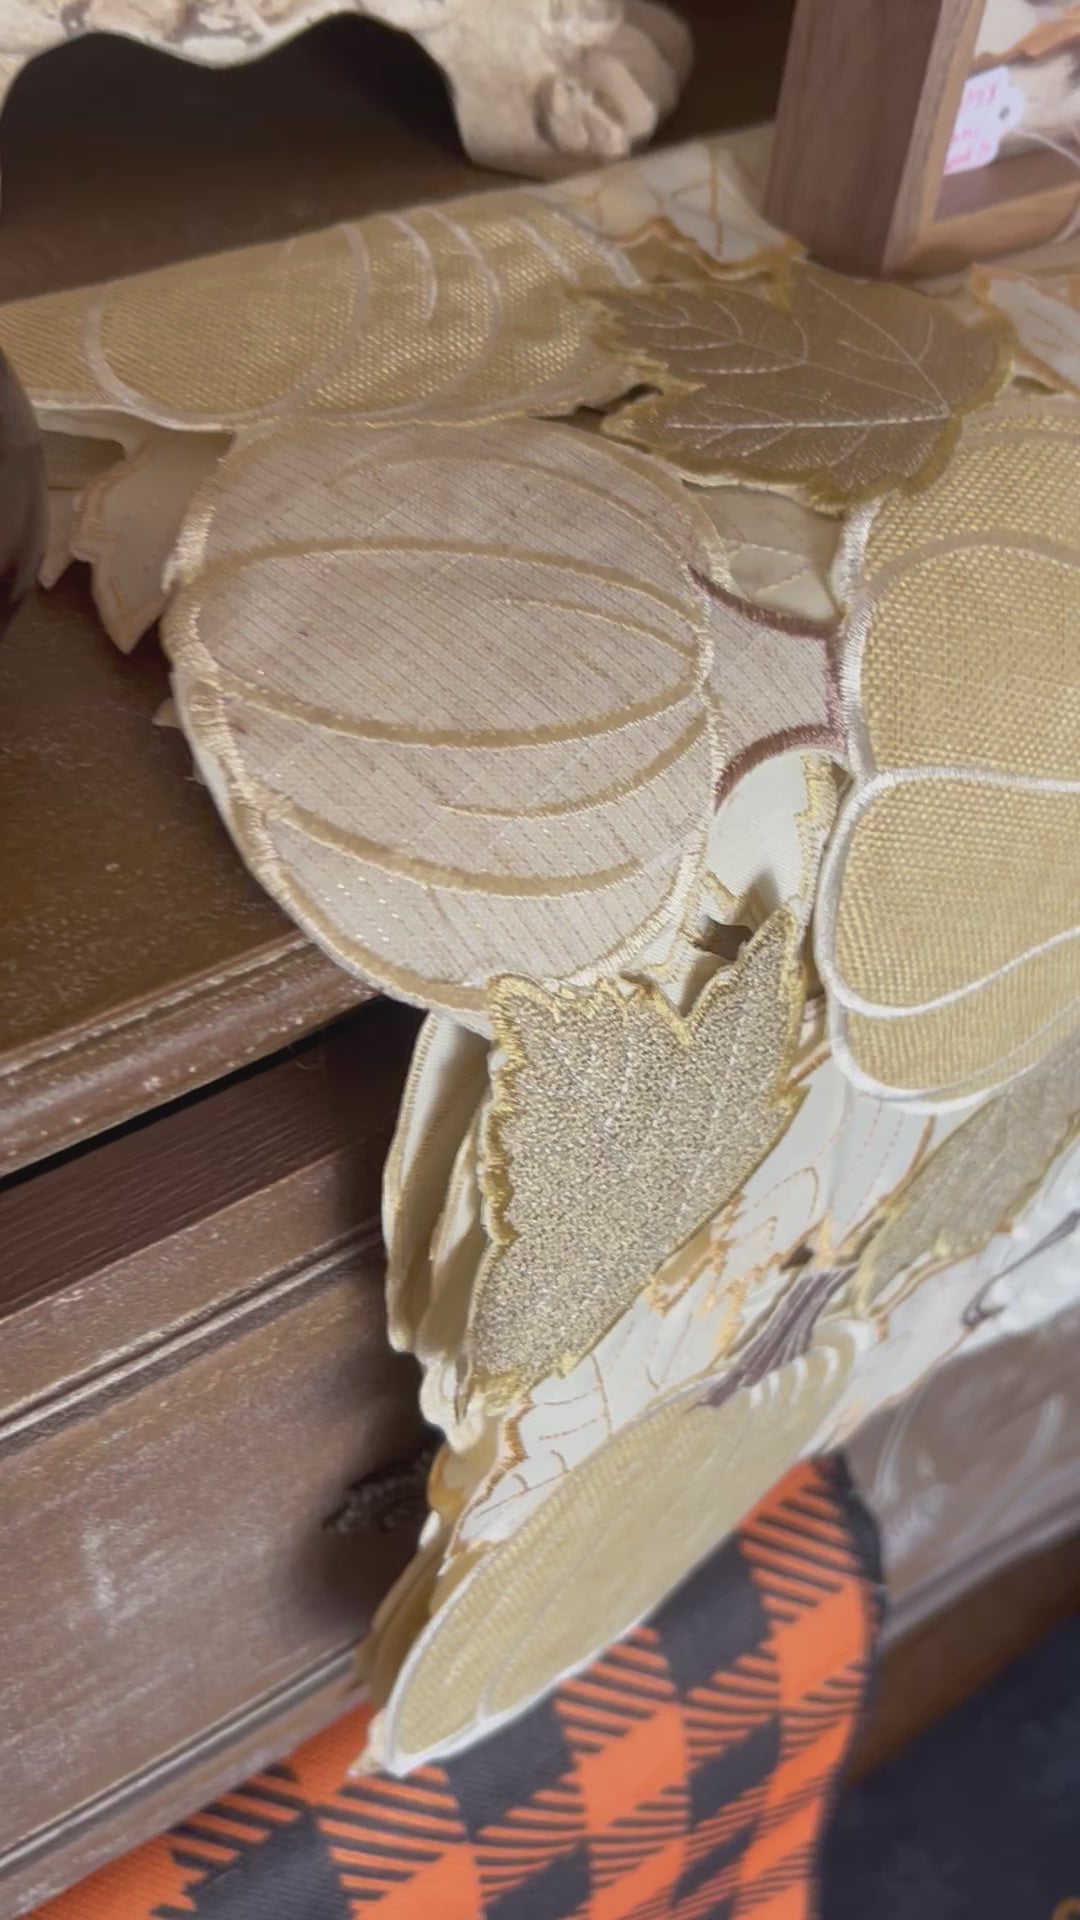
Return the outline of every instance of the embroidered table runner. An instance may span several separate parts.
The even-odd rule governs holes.
[[[795,1462],[835,1446],[949,1355],[995,1343],[1075,1299],[1080,1035],[1080,305],[1076,241],[927,290],[849,280],[814,266],[756,210],[766,136],[678,147],[579,181],[419,209],[3,309],[0,334],[46,428],[55,477],[49,578],[73,555],[89,560],[102,617],[123,647],[162,614],[177,713],[209,790],[252,872],[343,968],[426,1009],[384,1186],[391,1338],[422,1362],[424,1412],[443,1434],[420,1552],[382,1610],[364,1656],[374,1705],[365,1762],[399,1775],[444,1762],[521,1717],[652,1614]]]

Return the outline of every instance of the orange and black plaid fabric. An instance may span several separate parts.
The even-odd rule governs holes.
[[[813,1911],[818,1840],[866,1695],[879,1621],[879,1566],[875,1533],[839,1461],[823,1460],[801,1464],[655,1616],[542,1704],[474,1750],[396,1781],[382,1776],[350,1782],[345,1770],[363,1742],[364,1715],[354,1713],[274,1767],[167,1834],[40,1909],[39,1920],[430,1920],[807,1920]]]

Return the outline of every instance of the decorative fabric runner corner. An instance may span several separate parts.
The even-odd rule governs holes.
[[[445,1765],[532,1712],[665,1604],[798,1461],[829,1451],[952,1354],[988,1346],[1077,1299],[1080,1202],[1080,264],[1076,240],[940,291],[846,279],[813,266],[756,211],[763,133],[660,152],[560,186],[495,192],[0,309],[0,335],[46,430],[54,478],[50,579],[74,556],[89,561],[102,618],[125,649],[161,615],[178,713],[202,776],[251,872],[339,965],[426,1010],[384,1184],[390,1333],[422,1362],[424,1413],[442,1432],[420,1554],[384,1604],[364,1656],[373,1705],[365,1763],[396,1774]]]

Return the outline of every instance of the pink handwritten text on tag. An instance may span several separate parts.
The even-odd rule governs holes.
[[[967,81],[946,158],[945,175],[974,170],[990,164],[997,158],[1003,138],[1023,118],[1024,96],[1013,82],[1008,67],[1003,65],[972,76]]]

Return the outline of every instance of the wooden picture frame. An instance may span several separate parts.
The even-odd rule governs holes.
[[[766,209],[772,221],[804,242],[818,259],[841,270],[869,275],[947,271],[977,259],[1044,243],[1063,231],[1080,208],[1080,158],[1047,141],[1031,150],[1006,153],[973,171],[946,173],[946,160],[976,53],[988,0],[797,0],[779,106]],[[1018,0],[1034,15],[1065,12],[1066,0]]]

